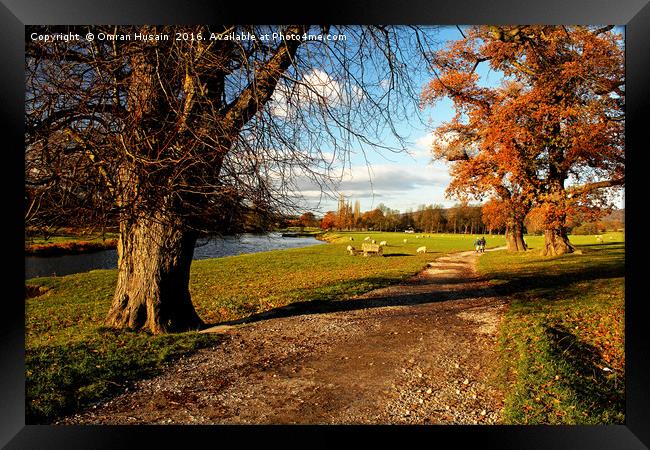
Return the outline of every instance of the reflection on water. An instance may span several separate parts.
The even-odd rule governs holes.
[[[111,250],[105,250],[89,253],[55,256],[26,256],[25,277],[27,279],[42,276],[58,276],[98,269],[104,269],[115,268],[117,265],[117,251],[113,249]]]
[[[200,239],[194,251],[194,259],[198,260],[281,249],[305,247],[325,243],[311,237],[294,238],[290,237],[282,237],[280,233],[270,233],[266,235],[245,234],[239,237],[230,237],[207,239]],[[39,256],[26,256],[26,279],[42,276],[59,276],[99,269],[106,269],[117,268],[117,250],[104,250],[96,252],[81,254],[43,257]]]

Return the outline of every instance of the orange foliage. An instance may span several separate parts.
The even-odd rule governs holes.
[[[504,204],[504,202],[493,198],[482,206],[482,219],[487,228],[491,230],[499,230],[506,227],[508,219],[508,211]]]
[[[328,211],[325,215],[321,221],[321,228],[323,229],[327,229],[334,228],[338,222],[338,218],[336,213],[332,211]]]
[[[569,217],[578,213],[593,212],[608,206],[597,193],[604,187],[619,186],[624,183],[624,66],[622,37],[608,28],[551,26],[474,26],[465,33],[466,37],[435,53],[431,62],[436,75],[422,92],[423,104],[434,104],[442,98],[451,98],[457,111],[454,118],[435,129],[434,156],[451,162],[452,181],[448,189],[450,195],[475,197],[495,196],[530,208],[537,205],[543,213],[543,224],[548,229],[567,229]],[[496,87],[484,87],[475,71],[477,66],[484,63],[504,74],[503,84]],[[488,209],[488,218],[499,219],[492,204]]]

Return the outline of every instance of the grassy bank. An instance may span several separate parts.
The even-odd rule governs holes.
[[[107,233],[103,235],[71,234],[65,234],[48,237],[47,239],[40,237],[30,237],[25,240],[25,253],[28,255],[49,256],[80,253],[116,248],[117,242],[117,233]]]
[[[318,238],[325,233],[322,229],[314,227],[288,227],[284,229],[275,230],[283,235],[293,237],[314,237]]]
[[[58,416],[116,392],[131,380],[152,374],[180,355],[218,342],[218,336],[189,333],[161,336],[104,329],[102,323],[110,304],[116,280],[116,270],[97,270],[86,273],[59,277],[36,278],[29,280],[31,298],[26,299],[26,355],[27,423],[48,423]],[[243,255],[192,262],[190,289],[197,312],[207,324],[213,324],[245,317],[298,301],[343,301],[356,294],[393,283],[420,271],[429,260],[448,252],[471,249],[472,237],[443,235],[422,239],[400,233],[330,233],[324,237],[330,244],[304,248]],[[365,236],[388,241],[384,257],[352,257],[344,250],[349,243],[360,246]],[[429,248],[429,255],[417,255],[415,249],[423,244]]]
[[[492,252],[480,257],[479,270],[504,294],[510,295],[513,300],[500,327],[499,348],[501,367],[501,381],[506,392],[504,422],[511,424],[601,424],[624,423],[625,356],[624,351],[624,241],[622,233],[607,233],[601,245],[594,236],[571,236],[581,253],[552,258],[538,256],[543,241],[542,237],[527,237],[532,250],[524,253]]]

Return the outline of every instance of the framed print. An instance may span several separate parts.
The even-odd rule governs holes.
[[[644,325],[643,236],[638,185],[643,164],[642,119],[648,101],[647,70],[650,8],[645,1],[546,3],[424,2],[329,5],[268,5],[259,9],[236,3],[109,2],[93,5],[71,1],[2,2],[2,108],[6,129],[8,228],[12,235],[3,344],[2,444],[9,448],[134,448],[138,440],[175,447],[196,439],[239,442],[257,437],[320,439],[334,445],[347,433],[383,438],[438,437],[502,448],[646,448],[648,444],[648,334]]]

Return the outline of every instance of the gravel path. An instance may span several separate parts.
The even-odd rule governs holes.
[[[478,256],[473,252],[463,252],[438,259],[422,272],[401,284],[372,291],[347,302],[314,302],[289,306],[261,316],[256,321],[233,326],[215,327],[205,331],[223,333],[225,340],[215,347],[201,350],[172,364],[159,376],[137,382],[121,395],[57,422],[61,424],[379,424],[493,424],[499,422],[503,398],[492,382],[496,357],[496,330],[507,300],[496,295],[485,282],[478,279],[474,267]]]

